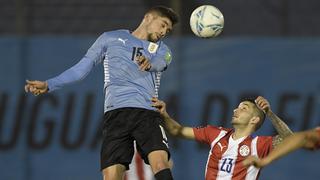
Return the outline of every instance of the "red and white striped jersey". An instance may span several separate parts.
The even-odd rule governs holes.
[[[135,152],[132,163],[131,163],[129,167],[130,168],[127,172],[126,170],[125,180],[153,180],[154,178],[150,165],[145,164],[139,153]]]
[[[205,179],[208,180],[249,180],[258,179],[260,169],[253,166],[247,168],[242,165],[242,161],[249,155],[253,155],[257,156],[261,158],[266,156],[270,152],[272,148],[272,136],[257,136],[255,137],[251,136],[245,137],[235,140],[234,141],[232,137],[233,129],[222,128],[211,126],[208,126],[200,128],[193,128],[194,134],[197,141],[208,144],[211,148],[209,153],[207,162],[206,166]]]

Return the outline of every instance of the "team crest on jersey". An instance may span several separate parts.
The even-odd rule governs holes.
[[[250,153],[250,148],[246,145],[242,145],[239,150],[240,155],[244,157],[249,155]]]
[[[148,47],[148,51],[151,53],[155,53],[156,52],[158,48],[158,44],[150,42],[149,46]]]

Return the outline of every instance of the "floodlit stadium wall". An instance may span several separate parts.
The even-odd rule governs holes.
[[[0,68],[0,180],[40,180],[44,179],[53,180],[76,180],[102,179],[99,171],[100,135],[100,125],[103,114],[103,71],[102,64],[95,68],[87,78],[82,81],[50,94],[36,97],[23,93],[23,87],[26,79],[45,80],[58,74],[74,64],[79,60],[94,41],[96,37],[74,37],[36,36],[28,38],[0,37],[0,51],[1,55]],[[165,40],[173,52],[173,60],[171,65],[163,75],[160,91],[160,97],[168,103],[169,112],[183,125],[194,126],[199,126],[207,124],[230,127],[230,121],[233,110],[242,98],[261,95],[270,100],[273,111],[279,115],[295,132],[320,125],[320,83],[319,79],[320,65],[320,38],[227,38],[223,39],[175,38]],[[173,161],[173,172],[176,179],[192,180],[204,179],[205,168],[209,147],[185,140],[178,140],[171,137],[170,144]],[[262,180],[285,179],[317,179],[320,174],[318,168],[320,164],[319,152],[308,152],[300,150],[276,162],[262,171],[261,176]],[[267,121],[257,135],[275,135],[271,122]]]

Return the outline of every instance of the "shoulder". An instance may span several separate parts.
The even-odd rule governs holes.
[[[170,48],[162,41],[160,41],[157,43],[159,46],[160,50],[169,51],[171,52]]]
[[[258,138],[256,139],[260,142],[265,142],[272,141],[274,137],[272,136],[252,136],[252,138]]]
[[[125,29],[119,29],[117,30],[107,31],[101,34],[103,35],[100,36],[112,37],[117,36],[117,37],[120,36],[127,35],[129,31]]]
[[[163,56],[165,60],[168,63],[166,64],[170,64],[172,60],[172,53],[168,46],[162,41],[160,41],[157,43],[159,47],[158,53],[156,54]]]
[[[229,128],[219,127],[211,125],[207,125],[205,126],[201,126],[195,127],[192,129],[197,130],[201,130],[201,129],[205,130],[209,132],[218,132],[223,131],[230,132],[234,129]]]
[[[258,149],[268,149],[272,148],[274,139],[276,137],[272,136],[257,136],[253,139],[257,141],[256,142]]]

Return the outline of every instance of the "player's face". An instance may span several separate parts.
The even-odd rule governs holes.
[[[253,107],[252,103],[247,101],[244,101],[239,104],[239,105],[234,111],[232,119],[232,124],[235,125],[247,125],[249,124],[251,117],[252,119],[254,114],[253,111]]]
[[[152,19],[150,22],[147,27],[147,35],[148,41],[155,42],[159,41],[159,40],[167,35],[172,29],[172,23],[168,18],[159,16],[155,14],[152,15]]]

